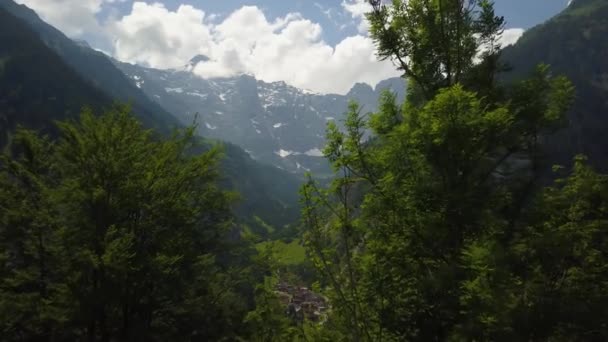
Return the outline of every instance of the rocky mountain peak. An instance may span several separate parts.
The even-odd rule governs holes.
[[[375,91],[374,90],[369,84],[365,83],[356,83],[351,89],[348,93],[347,96],[351,96],[361,94],[367,94],[372,93]]]
[[[341,122],[342,115],[348,110],[348,100],[357,100],[365,111],[372,111],[376,108],[379,95],[369,84],[361,83],[354,85],[348,95],[330,94],[320,94],[295,87],[283,81],[271,82],[256,79],[253,75],[241,74],[224,78],[209,78],[199,77],[190,72],[149,69],[117,62],[119,66],[132,82],[156,102],[174,114],[185,124],[192,123],[194,113],[198,113],[199,129],[201,135],[231,142],[241,146],[254,158],[265,163],[271,164],[294,173],[303,173],[310,170],[318,174],[331,174],[329,168],[321,153],[325,143],[325,130],[328,121]],[[385,84],[400,94],[404,94],[404,81],[398,78]],[[192,61],[201,62],[208,60],[206,56],[196,56]],[[398,84],[402,90],[398,91]]]

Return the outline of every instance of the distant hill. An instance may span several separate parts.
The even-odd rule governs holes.
[[[540,62],[549,64],[553,73],[566,75],[576,85],[576,101],[568,116],[568,127],[548,138],[545,144],[551,162],[555,164],[569,165],[574,155],[581,153],[586,154],[593,165],[604,172],[608,171],[608,140],[605,135],[608,130],[608,0],[575,0],[563,12],[545,23],[527,31],[515,45],[507,48],[503,51],[503,58],[514,70],[508,77],[512,80],[527,74]]]
[[[84,105],[99,110],[111,106],[114,101],[125,101],[131,104],[134,112],[147,127],[153,127],[161,134],[166,134],[182,124],[157,104],[153,102],[125,77],[106,56],[81,44],[74,42],[52,27],[41,21],[35,13],[26,7],[7,0],[0,0],[0,145],[5,145],[10,138],[11,131],[19,125],[54,134],[54,121],[77,117]],[[269,224],[279,227],[296,221],[298,216],[297,191],[301,180],[289,173],[272,166],[261,164],[251,159],[244,150],[226,143],[223,165],[224,182],[228,188],[238,191],[243,198],[235,209],[242,222],[257,226],[254,214]]]

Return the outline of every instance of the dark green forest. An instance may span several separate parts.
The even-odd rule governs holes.
[[[331,180],[308,174],[305,179],[253,160],[237,146],[196,136],[196,124],[185,128],[142,94],[102,55],[81,49],[60,33],[10,1],[0,0],[0,327],[0,340],[14,341],[608,341],[608,174],[608,156],[602,128],[608,128],[608,89],[606,79],[608,1],[578,0],[556,17],[526,33],[516,45],[503,48],[499,42],[506,23],[489,0],[393,0],[390,6],[380,0],[370,0],[373,10],[366,15],[380,60],[392,60],[408,86],[404,102],[388,90],[381,95],[377,112],[368,112],[353,100],[338,123],[328,122],[324,155],[333,168]]]

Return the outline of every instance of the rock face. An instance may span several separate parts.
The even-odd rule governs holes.
[[[310,170],[319,176],[329,172],[327,162],[322,158],[321,151],[324,145],[326,123],[331,120],[341,120],[347,109],[348,102],[351,98],[359,101],[365,112],[375,110],[380,92],[387,88],[397,93],[400,99],[404,97],[405,83],[399,78],[383,81],[375,89],[365,84],[356,84],[347,95],[327,94],[320,94],[290,86],[283,82],[266,83],[249,75],[242,75],[229,78],[203,79],[190,72],[189,66],[204,60],[205,56],[197,56],[182,70],[161,70],[145,68],[140,66],[116,62],[117,66],[141,89],[153,100],[180,119],[184,124],[192,124],[195,120],[202,135],[232,142],[244,148],[254,159],[272,164],[295,173],[303,173]]]

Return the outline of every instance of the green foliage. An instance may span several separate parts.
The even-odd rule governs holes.
[[[274,290],[277,280],[272,278],[267,277],[264,282],[256,287],[255,293],[256,309],[248,313],[245,322],[252,327],[251,341],[277,342],[293,340],[297,330],[293,327],[287,315],[285,314],[286,308],[282,306]]]
[[[557,182],[556,186],[544,190],[531,213],[530,224],[521,232],[521,236],[516,241],[516,254],[525,275],[522,290],[531,292],[531,296],[522,303],[534,319],[527,327],[536,336],[566,340],[594,340],[605,339],[608,335],[608,327],[604,324],[608,313],[606,309],[607,298],[604,290],[608,283],[607,273],[608,257],[605,252],[608,245],[608,178],[604,175],[596,174],[586,163],[586,158],[577,157],[571,176]]]
[[[461,327],[460,336],[478,336],[484,339],[507,338],[513,340],[604,340],[608,333],[604,323],[607,313],[604,305],[608,299],[601,289],[606,287],[605,267],[608,261],[603,251],[606,247],[606,233],[608,226],[605,196],[608,184],[605,176],[597,174],[586,165],[585,158],[578,157],[571,175],[541,192],[526,216],[526,224],[519,227],[507,244],[499,245],[495,241],[483,240],[470,245],[464,254],[464,258],[472,277],[464,283],[462,301],[471,308],[466,311],[472,321]]]
[[[234,206],[235,215],[240,223],[249,226],[252,231],[264,238],[291,237],[298,236],[286,226],[297,221],[299,214],[297,191],[302,182],[301,178],[270,165],[266,165],[254,160],[242,149],[232,144],[226,143],[221,143],[224,156],[221,161],[222,174],[221,185],[225,188],[236,192],[240,195]],[[275,231],[272,235],[268,227]]]
[[[381,97],[379,111],[366,120],[355,103],[350,106],[343,131],[333,124],[328,125],[325,153],[337,175],[333,183],[325,189],[311,180],[301,189],[306,246],[333,306],[327,325],[352,341],[423,340],[601,340],[607,338],[605,304],[608,297],[598,289],[605,287],[605,235],[607,227],[605,207],[606,177],[596,174],[579,159],[570,177],[543,191],[540,187],[543,157],[542,139],[565,123],[564,115],[574,100],[574,88],[566,78],[552,75],[546,65],[541,65],[527,78],[507,88],[498,84],[496,75],[503,70],[497,48],[485,50],[478,61],[477,49],[494,44],[502,31],[502,19],[495,16],[490,1],[457,2],[412,0],[407,2],[394,1],[391,8],[373,0],[374,11],[368,15],[381,57],[395,60],[415,87],[401,107],[388,92]],[[374,133],[366,139],[369,127]]]
[[[273,252],[274,256],[278,263],[284,266],[303,264],[306,260],[305,248],[301,244],[300,239],[295,239],[288,243],[279,240],[273,241],[268,241],[262,242],[256,245],[256,248],[260,251],[270,248]]]
[[[492,70],[498,67],[496,56],[500,47],[499,40],[504,24],[504,18],[495,16],[491,1],[483,0],[448,1],[442,0],[412,0],[408,1],[394,0],[390,6],[379,0],[370,0],[374,10],[367,15],[371,27],[370,34],[377,44],[379,58],[393,60],[408,79],[408,95],[411,100],[430,100],[442,88],[465,82],[469,73],[476,68],[473,62],[481,47],[487,50],[482,55],[482,66],[489,66]]]
[[[231,228],[230,195],[219,189],[216,181],[219,150],[215,149],[193,157],[193,129],[178,131],[169,140],[156,140],[150,131],[143,130],[125,107],[116,107],[98,118],[90,111],[83,111],[79,122],[58,122],[61,134],[57,143],[20,129],[15,136],[10,153],[3,157],[1,178],[2,194],[0,240],[2,247],[2,280],[0,284],[0,310],[3,336],[7,338],[116,339],[170,340],[174,339],[207,340],[236,335],[247,306],[237,290],[238,283],[247,279],[243,271],[218,260],[231,258],[222,246],[228,247],[226,237]]]
[[[491,1],[394,0],[392,6],[371,0],[373,10],[368,16],[380,58],[394,60],[410,84],[408,99],[400,106],[391,92],[382,93],[378,112],[364,117],[357,103],[350,103],[343,130],[330,121],[324,153],[337,176],[327,187],[310,178],[301,190],[303,239],[292,239],[296,228],[279,229],[292,217],[289,190],[293,183],[275,170],[253,166],[233,146],[225,145],[229,187],[256,195],[237,210],[251,228],[241,233],[234,224],[230,209],[236,195],[221,190],[218,171],[220,147],[199,146],[193,128],[178,131],[165,140],[142,128],[125,107],[115,106],[100,118],[84,110],[79,121],[63,121],[50,130],[48,121],[70,117],[89,99],[94,109],[108,101],[76,76],[27,29],[18,30],[20,41],[12,36],[22,24],[1,10],[0,82],[8,95],[0,110],[8,146],[0,162],[0,332],[6,340],[172,340],[335,341],[520,340],[579,341],[608,339],[608,257],[608,177],[594,172],[583,157],[576,158],[570,175],[543,189],[540,180],[544,162],[545,138],[567,122],[564,115],[573,102],[575,89],[567,78],[552,75],[549,66],[537,65],[528,78],[505,87],[497,75],[504,71],[499,42],[505,20],[495,14]],[[320,277],[313,287],[327,296],[331,307],[323,324],[290,321],[274,289],[279,276],[309,278],[307,255]],[[576,27],[575,20],[605,9],[598,0],[578,1],[557,20],[566,27]],[[39,70],[45,77],[19,79],[23,70],[45,55],[51,67]],[[243,170],[252,170],[266,192],[285,191],[274,198],[242,177]],[[57,141],[24,129],[9,133],[20,123],[50,132]],[[261,231],[265,237],[281,237],[287,240],[251,245]],[[72,53],[71,63],[82,73],[90,65]],[[582,33],[586,39],[596,39],[597,21]],[[603,83],[594,81],[587,89],[602,91]],[[554,60],[564,61],[552,51]]]

